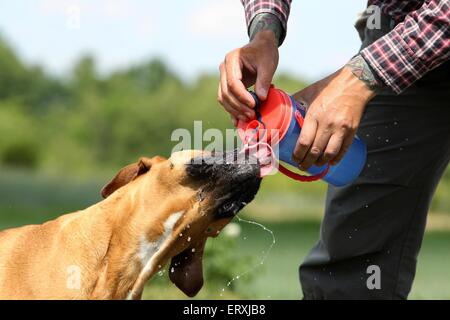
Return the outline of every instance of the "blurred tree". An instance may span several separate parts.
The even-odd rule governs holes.
[[[222,130],[233,127],[228,115],[217,103],[216,96],[218,79],[217,74],[201,74],[193,81],[186,83],[159,58],[148,60],[108,74],[99,75],[94,57],[87,55],[80,57],[67,77],[52,77],[39,66],[29,66],[23,63],[4,39],[0,38],[0,161],[2,165],[15,166],[19,165],[75,174],[97,172],[101,170],[112,172],[121,166],[134,161],[143,155],[157,155],[169,156],[177,141],[170,141],[171,133],[178,128],[185,128],[192,131],[194,121],[202,120],[203,133],[210,128]],[[433,209],[450,212],[450,200],[446,196],[450,187],[450,178],[448,170],[435,198]],[[304,87],[305,82],[282,73],[274,79],[274,84],[288,92],[294,92]],[[264,191],[297,190],[289,180],[275,177],[266,180]],[[324,192],[321,185],[313,185],[307,191],[315,194]],[[210,143],[204,142],[203,147]]]

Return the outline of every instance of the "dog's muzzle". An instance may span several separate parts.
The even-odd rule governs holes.
[[[187,172],[190,177],[204,181],[204,191],[211,192],[214,197],[217,218],[231,217],[238,213],[246,204],[253,200],[259,188],[261,182],[260,173],[260,164],[259,160],[251,155],[234,150],[234,151],[223,153],[214,153],[205,157],[201,157],[193,158],[187,167]]]

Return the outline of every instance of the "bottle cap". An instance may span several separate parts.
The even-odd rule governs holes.
[[[253,96],[257,102],[255,107],[256,119],[247,122],[239,120],[237,126],[240,137],[246,144],[249,138],[259,140],[273,145],[283,139],[290,127],[293,115],[293,108],[291,99],[289,95],[283,91],[271,85],[266,100],[260,101],[255,94]],[[278,135],[276,135],[276,131],[271,130],[278,130]],[[248,133],[255,132],[252,134]]]

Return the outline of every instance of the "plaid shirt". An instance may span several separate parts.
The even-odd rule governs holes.
[[[369,0],[367,4],[380,6],[382,12],[394,18],[398,23],[392,31],[361,51],[362,56],[384,82],[397,93],[400,93],[431,70],[437,67],[450,58],[450,0],[427,0],[423,1],[413,0],[406,1],[402,0]],[[287,30],[287,22],[289,15],[291,0],[241,0],[245,8],[247,24],[250,24],[255,15],[262,13],[272,13],[279,18],[285,31]]]

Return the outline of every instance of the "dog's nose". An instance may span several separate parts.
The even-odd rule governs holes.
[[[224,179],[230,182],[242,181],[254,177],[259,176],[260,172],[260,164],[257,158],[245,152],[240,152],[236,149],[228,152],[214,152],[206,156],[193,158],[188,167],[188,173],[192,176],[215,179],[222,180]]]
[[[213,161],[213,166],[215,169],[222,177],[231,181],[241,181],[252,177],[259,176],[260,164],[258,159],[252,155],[245,152],[241,152],[236,149],[224,153],[220,153],[212,154],[211,157]]]

